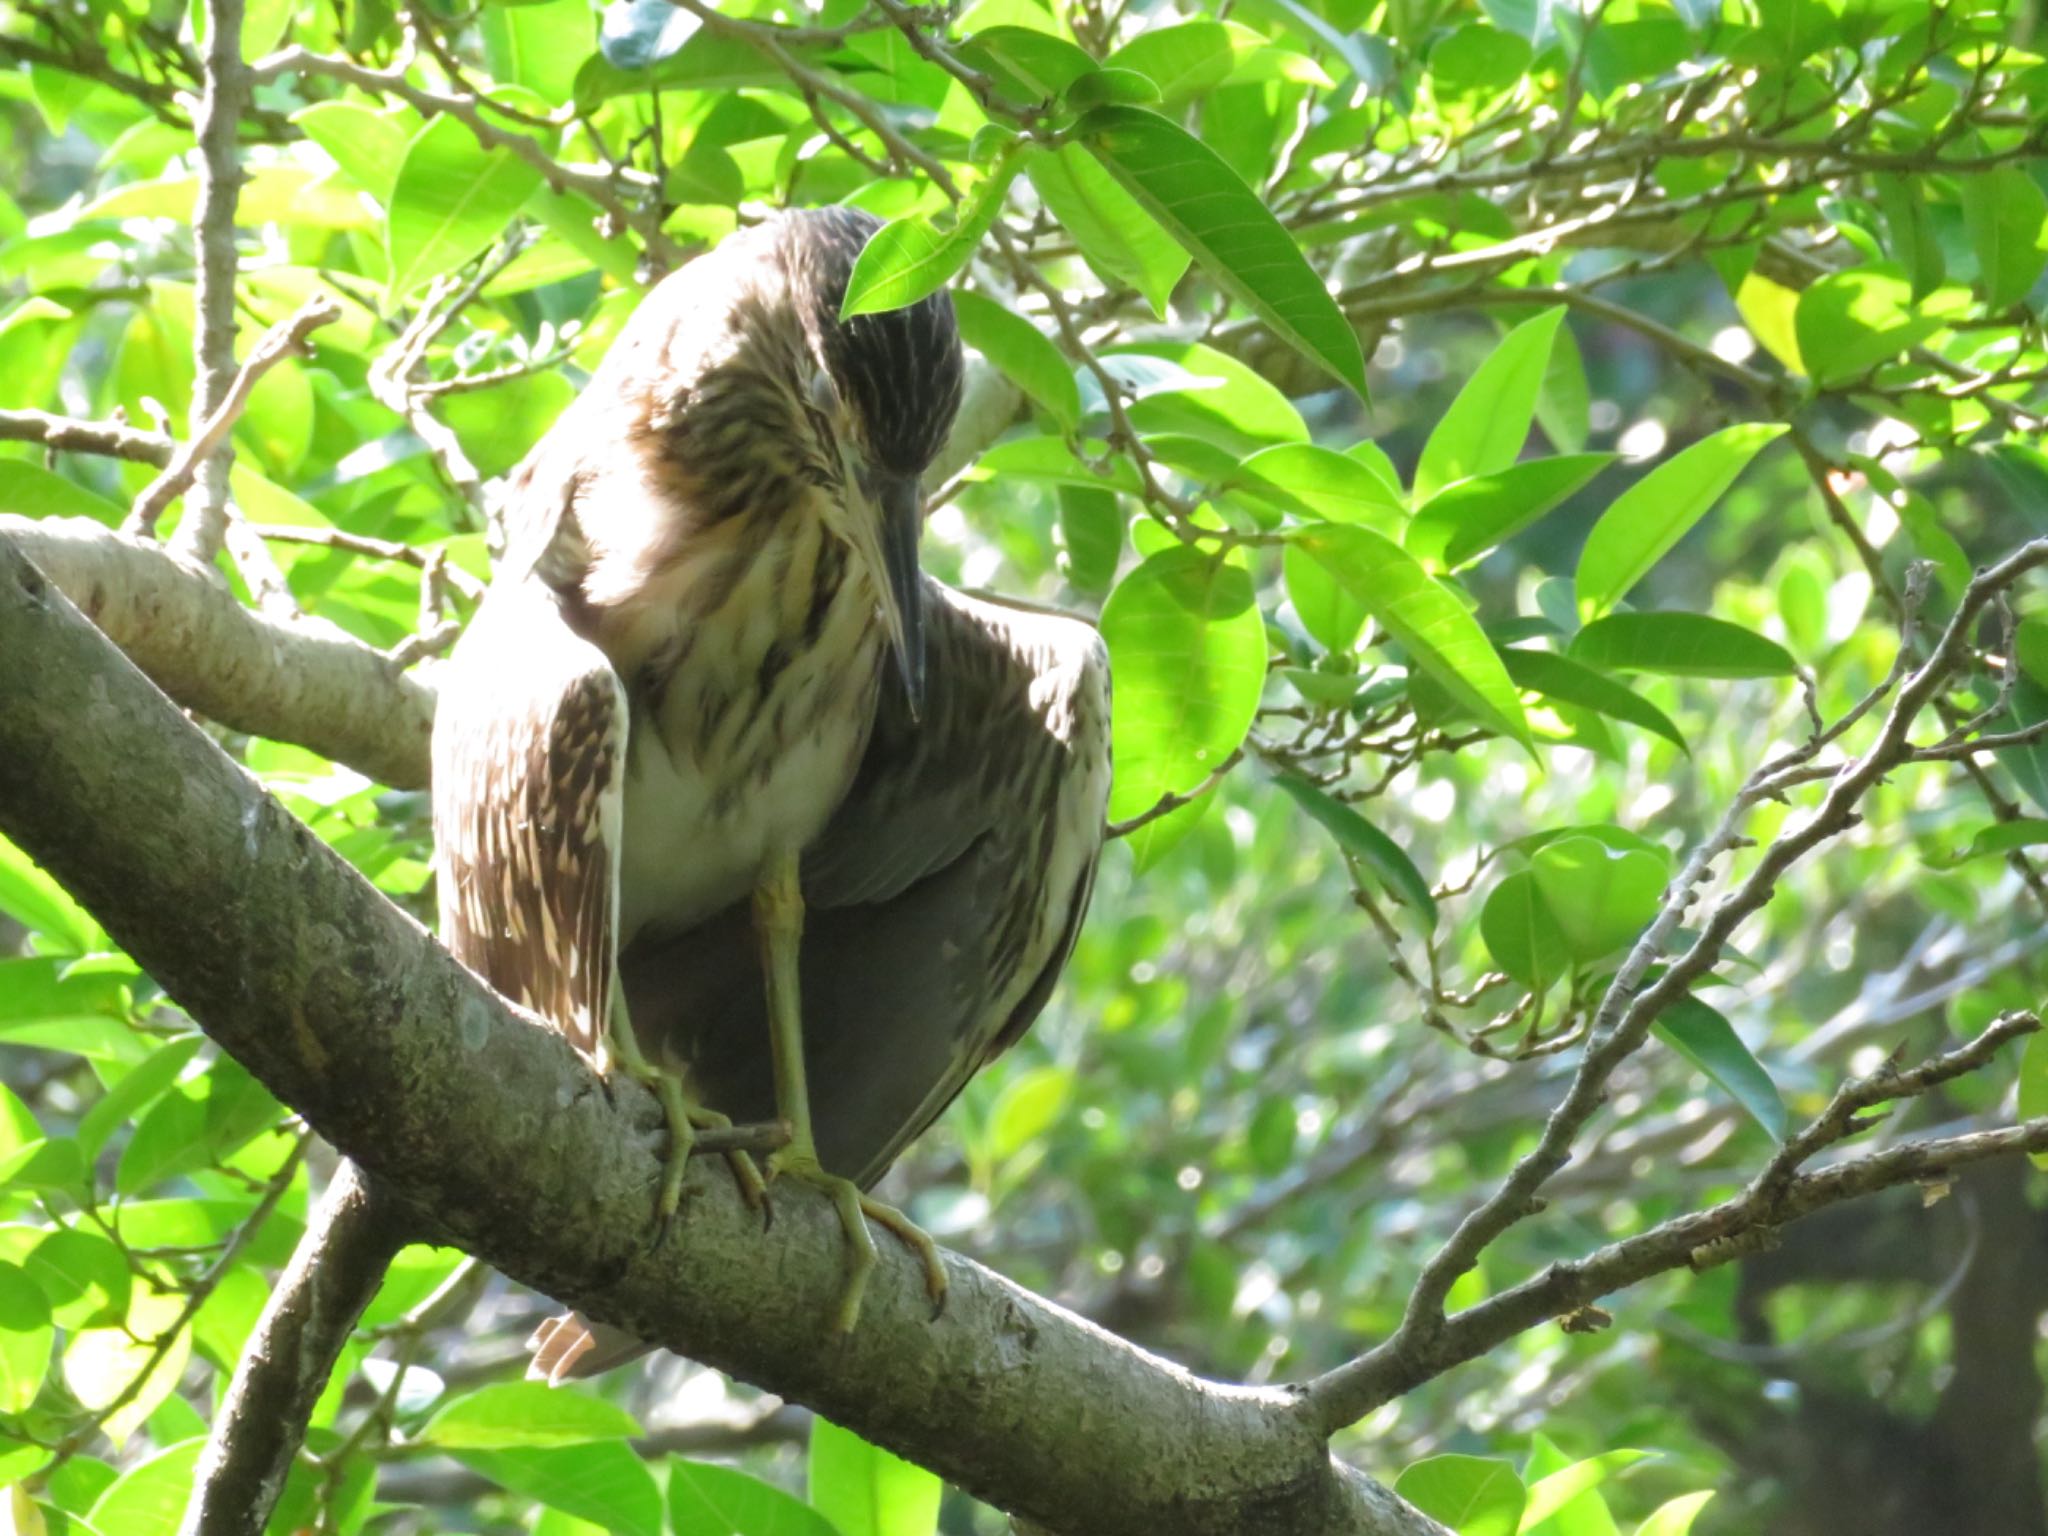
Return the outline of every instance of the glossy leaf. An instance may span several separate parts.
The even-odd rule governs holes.
[[[1355,331],[1295,243],[1253,191],[1214,151],[1161,115],[1136,107],[1104,106],[1088,113],[1076,129],[1080,138],[1118,180],[1168,230],[1214,279],[1297,349],[1361,396],[1366,393],[1364,362]]]
[[[1688,1536],[1698,1515],[1715,1495],[1712,1489],[1679,1496],[1661,1505],[1636,1528],[1635,1536]]]
[[[1576,584],[1581,614],[1589,620],[1612,608],[1700,520],[1762,448],[1789,430],[1781,423],[1744,423],[1726,428],[1693,444],[1657,466],[1614,500],[1590,534],[1578,562]]]
[[[1539,892],[1548,905],[1573,961],[1581,966],[1606,957],[1630,945],[1655,916],[1671,872],[1669,859],[1661,850],[1619,849],[1590,836],[1572,835],[1547,842],[1531,856],[1531,868]]]
[[[1515,1536],[1527,1494],[1519,1477],[1507,1461],[1452,1453],[1434,1456],[1408,1466],[1395,1481],[1394,1493],[1461,1536]]]
[[[837,1527],[823,1515],[772,1484],[732,1467],[696,1461],[677,1461],[671,1464],[668,1486],[669,1528],[680,1536],[841,1536]]]
[[[1676,1050],[1726,1092],[1774,1138],[1783,1139],[1787,1129],[1787,1112],[1775,1083],[1722,1014],[1689,994],[1664,1010],[1652,1026],[1653,1033]]]
[[[1112,696],[1115,775],[1108,814],[1119,821],[1149,810],[1164,796],[1192,790],[1241,744],[1255,712],[1266,673],[1265,629],[1245,570],[1178,545],[1151,556],[1123,579],[1104,606],[1100,625],[1116,680]]]
[[[2004,309],[2024,299],[2040,277],[2048,256],[2048,199],[2032,176],[2017,166],[2005,165],[1961,178],[1961,196],[1967,232],[1978,261],[1979,279],[1988,305],[1995,310]]]
[[[1615,613],[1585,626],[1572,641],[1568,653],[1574,659],[1603,669],[1713,678],[1792,676],[1797,669],[1791,656],[1775,642],[1726,621],[1688,612]]]
[[[1408,855],[1394,841],[1351,806],[1333,798],[1305,780],[1289,773],[1274,774],[1274,782],[1311,816],[1331,833],[1345,852],[1364,863],[1404,903],[1422,914],[1426,927],[1435,927],[1439,911],[1427,882]]]
[[[1495,650],[1465,607],[1394,543],[1367,529],[1326,523],[1302,531],[1295,540],[1320,562],[1347,595],[1366,609],[1406,651],[1411,662],[1426,672],[1482,725],[1534,749],[1518,695]]]
[[[1237,481],[1238,487],[1310,518],[1367,526],[1392,539],[1399,539],[1407,523],[1406,514],[1397,493],[1363,464],[1333,450],[1309,443],[1285,443],[1262,449],[1243,461]]]
[[[1055,150],[1036,150],[1027,155],[1026,168],[1032,184],[1050,212],[1075,242],[1087,262],[1107,280],[1130,285],[1146,299],[1157,316],[1165,318],[1170,297],[1191,259],[1176,239],[1079,144],[1068,143]]]
[[[1444,569],[1457,569],[1509,539],[1588,484],[1616,456],[1610,453],[1587,453],[1528,460],[1497,471],[1472,476],[1440,491],[1417,511],[1405,530],[1404,547],[1426,564]]]
[[[874,1446],[822,1418],[813,1419],[808,1461],[808,1486],[811,1505],[837,1528],[841,1536],[931,1536],[936,1531],[942,1485],[935,1475]]]
[[[1567,656],[1552,652],[1506,646],[1499,653],[1511,680],[1519,687],[1638,726],[1664,738],[1689,755],[1690,749],[1676,725],[1665,713],[1622,684]]]
[[[552,1387],[540,1382],[502,1382],[475,1389],[451,1401],[434,1415],[417,1437],[421,1442],[450,1450],[500,1449],[515,1446],[555,1446],[634,1437],[642,1431],[631,1415],[614,1404],[573,1389]]]
[[[529,1446],[498,1450],[474,1450],[457,1453],[456,1459],[497,1485],[601,1526],[613,1536],[660,1536],[663,1523],[662,1497],[652,1472],[625,1442],[615,1440],[565,1446]]]
[[[1857,378],[1923,341],[1943,326],[1943,320],[1914,302],[1910,281],[1893,267],[1868,265],[1827,275],[1805,290],[1799,301],[1794,323],[1800,355],[1817,381],[1831,383]]]
[[[1428,438],[1415,473],[1414,494],[1417,504],[1426,505],[1441,489],[1468,477],[1495,473],[1516,462],[1527,437],[1564,309],[1548,309],[1513,328],[1472,375]]]
[[[1015,160],[1006,157],[960,206],[953,228],[940,231],[920,217],[895,220],[876,231],[862,250],[849,277],[840,313],[842,320],[904,307],[935,293],[954,278],[971,257],[998,213],[1017,168]]]
[[[1571,963],[1570,945],[1530,870],[1517,870],[1503,877],[1488,895],[1480,914],[1480,935],[1496,967],[1533,992],[1542,993],[1569,971]]]
[[[410,142],[393,184],[387,226],[391,295],[402,296],[458,268],[501,236],[515,213],[541,184],[541,173],[506,147],[484,151],[460,120],[446,116],[432,121]]]
[[[977,292],[962,289],[953,295],[962,340],[981,354],[1023,392],[1052,415],[1062,428],[1070,431],[1080,423],[1081,404],[1071,365],[1037,325]]]

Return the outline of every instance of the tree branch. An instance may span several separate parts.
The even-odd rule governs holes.
[[[910,1254],[885,1245],[858,1332],[843,1338],[830,1331],[844,1263],[837,1218],[823,1198],[787,1191],[766,1234],[723,1170],[691,1169],[687,1241],[648,1245],[661,1119],[651,1095],[626,1082],[603,1087],[563,1038],[506,1005],[266,794],[133,669],[10,544],[0,541],[0,654],[37,657],[37,666],[0,669],[0,827],[70,889],[216,1040],[443,1238],[569,1305],[819,1410],[997,1504],[1056,1529],[1122,1533],[1441,1536],[1435,1524],[1333,1458],[1295,1394],[1205,1382],[954,1256],[947,1313],[933,1322]],[[176,814],[161,805],[164,786],[177,786]]]
[[[303,1442],[306,1424],[359,1317],[374,1295],[407,1233],[391,1201],[380,1196],[354,1163],[344,1162],[272,1293],[219,1408],[196,1470],[194,1489],[179,1536],[260,1536]]]
[[[381,653],[322,621],[303,618],[286,621],[250,610],[207,568],[192,566],[154,541],[130,538],[87,519],[30,519],[0,513],[0,545],[19,549],[154,681],[183,705],[232,729],[303,745],[387,785],[412,789],[427,784],[433,700],[431,689]]]
[[[60,416],[38,410],[0,410],[0,440],[23,441],[41,444],[53,451],[83,452],[163,466],[169,462],[177,446],[166,434],[133,428],[124,422],[95,422]]]

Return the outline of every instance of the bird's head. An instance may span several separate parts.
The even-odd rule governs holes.
[[[961,396],[964,366],[952,300],[944,290],[905,308],[840,320],[840,310],[854,262],[881,222],[865,212],[841,206],[786,214],[772,228],[788,278],[791,301],[806,338],[811,375],[804,385],[809,411],[841,453],[845,496],[830,503],[826,519],[867,567],[878,591],[903,686],[915,712],[923,690],[923,642],[918,557],[923,501],[921,477],[946,439]]]

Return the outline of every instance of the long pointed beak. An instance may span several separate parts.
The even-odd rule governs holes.
[[[925,661],[920,569],[918,555],[922,524],[922,490],[917,478],[877,473],[870,482],[870,492],[879,527],[881,605],[899,675],[913,719],[920,718],[924,701]]]

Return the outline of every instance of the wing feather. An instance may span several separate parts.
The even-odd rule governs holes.
[[[571,631],[550,595],[522,584],[492,589],[442,677],[433,742],[433,797],[440,925],[444,944],[500,993],[542,1015],[601,1067],[613,972],[622,768],[628,717],[623,687],[601,652]]]

